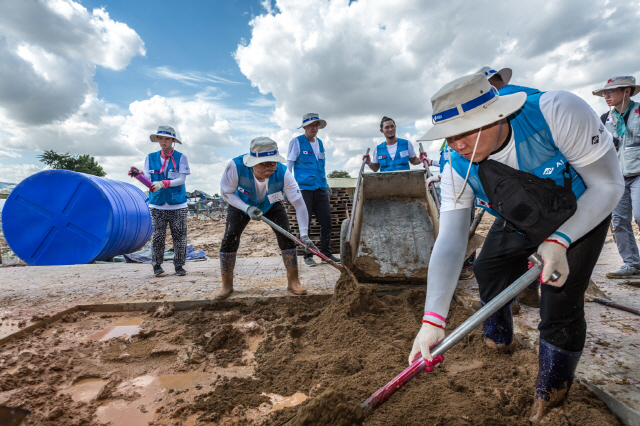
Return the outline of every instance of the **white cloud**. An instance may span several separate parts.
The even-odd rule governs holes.
[[[4,165],[0,173],[0,181],[14,183],[18,183],[27,177],[44,169],[32,164],[20,164],[18,165]]]
[[[241,84],[241,83],[222,78],[210,73],[192,72],[179,72],[171,71],[166,65],[152,70],[151,74],[156,77],[175,80],[180,82],[186,85],[193,86],[203,83],[234,84]]]
[[[18,152],[14,151],[0,150],[0,158],[20,158],[23,156]]]
[[[415,125],[414,140],[431,126],[431,96],[448,81],[475,71],[484,65],[514,69],[513,83],[549,90],[570,90],[582,96],[599,111],[606,108],[599,98],[592,97],[590,92],[612,76],[619,74],[637,74],[640,70],[640,41],[634,33],[640,12],[640,4],[637,0],[624,3],[601,0],[550,2],[540,0],[523,3],[515,1],[502,3],[453,1],[441,2],[362,0],[355,2],[336,0],[322,2],[291,0],[277,0],[274,7],[269,1],[264,2],[265,13],[252,19],[252,36],[248,43],[239,45],[235,56],[241,70],[263,94],[271,94],[276,100],[274,120],[282,128],[295,128],[304,112],[316,111],[330,123],[320,134],[320,138],[333,140],[334,162],[329,168],[357,169],[365,149],[381,141],[377,123],[384,114],[393,117],[399,125]],[[430,155],[436,155],[440,142],[428,143]]]

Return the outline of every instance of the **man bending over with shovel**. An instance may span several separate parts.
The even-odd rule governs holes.
[[[434,126],[420,140],[445,139],[452,149],[451,162],[443,169],[441,185],[442,202],[439,233],[430,262],[426,302],[422,326],[415,340],[410,361],[420,354],[431,361],[430,348],[445,336],[444,329],[446,318],[457,281],[468,237],[470,211],[474,204],[503,219],[492,226],[474,266],[483,305],[489,302],[527,270],[527,257],[537,251],[543,260],[539,332],[539,369],[535,386],[535,398],[531,421],[540,421],[548,408],[562,402],[570,388],[585,342],[584,293],[604,243],[612,211],[623,193],[624,185],[611,135],[603,127],[594,111],[577,96],[564,91],[529,94],[522,92],[501,96],[483,74],[473,74],[450,82],[432,97]],[[483,323],[483,333],[486,344],[502,353],[509,353],[513,335],[511,307],[508,303]],[[557,281],[550,281],[554,270],[562,275]]]
[[[251,141],[250,153],[236,157],[229,162],[223,174],[220,184],[222,196],[229,204],[227,214],[226,227],[220,250],[220,258],[222,281],[222,287],[216,294],[216,299],[226,299],[233,291],[233,273],[241,234],[251,219],[259,221],[262,215],[286,230],[290,232],[287,214],[282,203],[285,195],[295,209],[300,231],[300,238],[307,248],[311,247],[316,248],[308,237],[308,212],[298,186],[293,176],[282,162],[286,161],[278,152],[277,143],[267,137],[259,137]],[[299,283],[296,247],[294,242],[274,230],[287,272],[288,289],[296,295],[306,294],[306,289]]]

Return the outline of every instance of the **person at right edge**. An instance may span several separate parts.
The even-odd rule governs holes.
[[[618,151],[618,157],[625,183],[625,189],[622,197],[612,213],[612,223],[615,239],[619,253],[624,263],[619,269],[606,273],[608,278],[621,278],[640,275],[640,257],[638,247],[632,227],[632,219],[640,225],[640,109],[638,104],[630,99],[640,90],[633,76],[619,76],[608,80],[604,88],[593,91],[593,95],[603,97],[610,108],[609,112],[602,115],[601,119],[605,127],[613,136],[615,145]]]
[[[455,80],[442,87],[432,98],[434,126],[419,140],[433,140],[445,138],[453,150],[450,161],[442,172],[440,231],[430,260],[427,293],[422,326],[415,339],[408,361],[414,361],[420,354],[428,361],[434,360],[429,350],[445,336],[444,328],[452,297],[457,283],[459,266],[463,262],[470,223],[470,209],[476,204],[497,216],[491,205],[500,205],[504,200],[489,201],[478,175],[478,168],[490,164],[508,176],[524,173],[563,182],[567,192],[576,194],[577,203],[574,213],[539,243],[535,243],[523,234],[493,224],[474,265],[481,300],[485,305],[528,270],[528,256],[537,251],[543,259],[539,332],[539,363],[531,421],[539,422],[550,407],[561,404],[570,389],[586,338],[586,323],[584,315],[584,295],[607,233],[611,212],[622,196],[624,185],[610,133],[605,130],[594,111],[579,97],[565,91],[528,93],[522,92],[501,96],[483,74],[472,74]],[[509,302],[483,322],[483,337],[488,346],[503,354],[510,353],[513,336],[513,321]],[[562,275],[557,281],[550,281],[554,270]],[[526,179],[520,179],[517,184],[525,185]],[[531,202],[524,207],[537,208]],[[536,227],[546,226],[538,221]]]

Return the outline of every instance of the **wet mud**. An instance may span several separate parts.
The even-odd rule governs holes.
[[[288,426],[311,425],[527,425],[533,400],[533,386],[537,370],[537,354],[516,342],[512,355],[499,355],[485,346],[478,328],[446,354],[444,362],[431,373],[421,374],[365,419],[359,405],[407,366],[407,358],[420,323],[425,294],[423,290],[408,290],[397,296],[377,296],[373,286],[360,286],[341,276],[333,297],[313,296],[275,300],[247,305],[236,302],[217,304],[215,308],[175,313],[169,318],[154,318],[149,313],[121,314],[96,314],[80,313],[0,347],[0,404],[27,408],[33,412],[24,425],[235,425],[265,426],[278,425],[295,416]],[[615,416],[588,390],[575,381],[566,403],[550,412],[542,423],[549,425],[621,425]],[[471,314],[454,302],[446,331],[450,332]]]

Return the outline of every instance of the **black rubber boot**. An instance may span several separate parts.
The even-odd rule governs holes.
[[[153,265],[153,272],[156,276],[160,275],[164,273],[164,271],[161,266],[162,265]]]
[[[510,302],[493,314],[483,322],[483,334],[485,342],[488,346],[496,350],[501,353],[510,353],[510,345],[513,339],[513,320]],[[486,303],[481,301],[483,307]]]
[[[550,407],[555,407],[561,404],[567,396],[573,382],[575,370],[579,362],[582,352],[575,352],[567,351],[551,344],[540,338],[539,343],[539,369],[535,386],[535,396],[532,414],[529,420],[535,423],[540,422]]]

